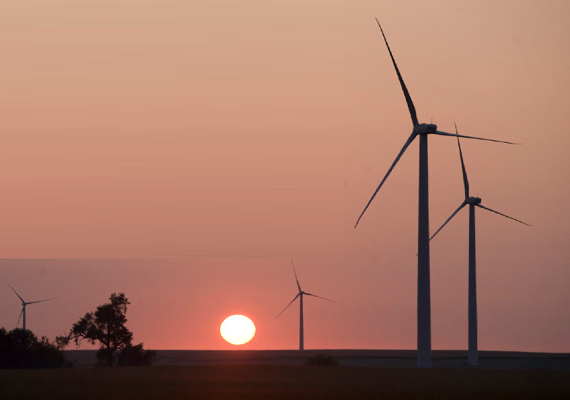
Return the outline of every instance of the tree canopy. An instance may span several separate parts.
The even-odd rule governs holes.
[[[59,348],[57,344],[50,342],[48,338],[44,336],[39,339],[32,331],[18,328],[7,332],[5,328],[0,328],[0,369],[47,368],[57,368],[71,365],[66,359],[63,351]]]
[[[110,297],[110,302],[97,307],[96,311],[88,313],[72,326],[68,335],[58,337],[56,340],[62,346],[66,346],[72,339],[78,347],[85,338],[89,343],[101,345],[96,355],[98,359],[105,362],[107,366],[113,366],[116,359],[116,354],[117,350],[124,351],[135,354],[138,352],[144,356],[144,350],[142,350],[142,343],[136,346],[132,345],[133,334],[125,325],[127,321],[126,315],[127,311],[127,307],[130,303],[123,293],[113,293]],[[150,355],[147,358],[153,359]]]

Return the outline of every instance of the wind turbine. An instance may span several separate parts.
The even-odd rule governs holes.
[[[406,100],[413,124],[413,130],[406,142],[356,222],[355,228],[382,186],[403,154],[415,138],[419,136],[419,188],[418,221],[418,271],[417,326],[417,366],[422,367],[431,367],[431,316],[430,293],[430,267],[429,228],[428,163],[428,153],[427,138],[428,134],[457,137],[457,135],[436,130],[438,126],[431,124],[419,123],[414,105],[398,68],[380,24],[376,19],[388,50]],[[459,136],[466,138],[513,144],[513,143],[467,136]]]
[[[53,298],[37,301],[29,302],[25,302],[22,298],[8,282],[4,279],[3,279],[14,292],[22,302],[22,310],[20,316],[18,320],[17,325],[18,327],[19,322],[23,314],[23,329],[26,330],[26,306],[32,304],[43,302],[55,299],[57,299],[58,298]]]
[[[299,350],[304,350],[304,330],[303,307],[303,295],[315,297],[325,300],[330,301],[334,303],[334,301],[302,291],[299,282],[297,278],[296,271],[294,265],[293,260],[291,260],[293,265],[297,286],[299,290],[298,294],[295,297],[287,306],[282,312],[277,315],[276,319],[298,298],[300,298],[300,320],[299,343]]]
[[[469,258],[468,281],[468,365],[474,366],[478,365],[477,317],[476,279],[476,253],[475,220],[475,206],[492,212],[513,220],[525,225],[530,226],[529,224],[503,214],[481,205],[481,197],[469,197],[469,185],[460,145],[459,138],[457,138],[462,169],[465,194],[465,199],[458,208],[433,235],[430,240],[437,235],[448,222],[465,206],[469,204]]]

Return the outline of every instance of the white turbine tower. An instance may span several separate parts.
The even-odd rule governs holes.
[[[23,315],[23,329],[26,330],[26,306],[32,304],[43,302],[55,299],[57,299],[58,298],[53,298],[37,301],[29,302],[25,302],[22,298],[8,282],[4,279],[3,279],[14,292],[22,302],[22,310],[18,320],[17,325],[18,327],[19,322]]]
[[[330,301],[334,303],[334,301],[302,291],[299,282],[297,278],[296,271],[294,265],[293,260],[291,260],[293,264],[294,271],[298,289],[299,291],[293,300],[277,316],[276,319],[298,298],[300,298],[300,320],[299,343],[299,350],[304,350],[304,329],[303,308],[303,295],[315,297],[325,300]]]
[[[468,279],[468,365],[474,366],[478,365],[477,314],[476,275],[476,248],[475,225],[475,206],[479,207],[513,220],[525,225],[530,226],[529,224],[503,214],[481,205],[481,198],[469,196],[469,185],[463,158],[458,136],[458,144],[464,183],[465,199],[459,207],[444,223],[434,234],[429,240],[433,239],[442,228],[465,206],[469,204],[469,256]]]
[[[428,153],[427,138],[428,134],[432,134],[455,137],[455,134],[438,131],[436,125],[432,124],[419,123],[414,105],[398,68],[380,24],[377,20],[396,72],[407,103],[413,124],[413,130],[406,142],[356,222],[355,228],[391,172],[403,154],[416,137],[419,136],[419,186],[418,239],[418,272],[417,325],[417,366],[422,367],[431,367],[431,320],[430,287],[429,211],[428,180]],[[509,142],[465,136],[460,136],[466,138],[513,144]]]

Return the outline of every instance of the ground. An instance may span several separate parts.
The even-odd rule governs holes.
[[[475,368],[464,366],[465,352],[434,352],[434,369],[420,369],[403,364],[414,364],[414,351],[312,350],[303,352],[297,351],[157,351],[157,365],[149,367],[98,368],[92,367],[46,370],[0,370],[0,398],[4,400],[49,399],[65,400],[138,399],[354,399],[570,399],[570,356],[524,353],[481,353],[481,367]],[[336,357],[341,364],[337,367],[310,367],[301,365],[304,358],[319,352],[325,352]],[[88,351],[71,351],[67,354],[77,359],[77,364],[86,366],[95,353]],[[389,366],[357,366],[378,363],[393,364]]]

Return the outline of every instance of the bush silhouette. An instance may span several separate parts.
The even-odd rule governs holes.
[[[304,365],[315,366],[336,366],[338,365],[338,361],[333,357],[327,354],[323,353],[320,353],[306,359],[304,363]]]
[[[120,350],[117,356],[118,366],[138,366],[151,365],[154,361],[156,357],[155,351],[143,349],[143,342],[135,346],[128,346]]]
[[[40,340],[32,331],[18,328],[8,332],[5,328],[0,328],[0,369],[58,368],[66,366],[72,366],[70,362],[66,360],[64,353],[55,343],[50,342],[48,338],[44,336]]]

